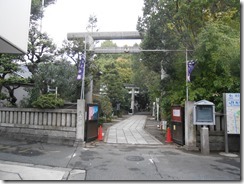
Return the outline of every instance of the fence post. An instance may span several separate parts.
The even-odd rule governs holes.
[[[84,141],[85,127],[85,100],[83,99],[78,99],[77,102],[77,118],[76,135],[76,142],[82,142]]]
[[[190,101],[186,101],[185,104],[185,148],[188,150],[198,150],[198,148],[196,146],[196,129],[194,125],[193,124],[193,112],[194,102]]]

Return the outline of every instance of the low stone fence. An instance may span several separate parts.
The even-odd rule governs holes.
[[[207,126],[209,129],[209,141],[210,151],[224,151],[225,149],[225,127],[224,114],[218,113],[216,113],[215,116],[215,125],[211,125]],[[232,151],[240,151],[240,135],[228,135],[228,140],[229,150]],[[197,140],[197,146],[200,147],[200,130],[202,126],[198,126],[200,125],[196,126]]]
[[[29,139],[32,141],[36,141],[52,143],[71,144],[75,141],[76,135],[77,109],[47,109],[41,110],[43,109],[21,108],[0,108],[0,131],[1,135],[8,136],[18,139]]]

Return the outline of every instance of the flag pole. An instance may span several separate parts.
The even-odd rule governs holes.
[[[186,53],[185,51],[186,57],[186,101],[188,101],[188,51],[186,47]]]
[[[84,52],[85,57],[84,66],[83,73],[82,82],[81,95],[81,99],[85,99],[84,93],[85,89],[84,91],[85,83],[85,75],[86,61],[86,35],[85,38],[85,44],[84,49],[85,47]]]

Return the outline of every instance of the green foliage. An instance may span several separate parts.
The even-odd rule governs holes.
[[[112,115],[113,110],[112,105],[108,97],[104,96],[106,97],[103,97],[100,99],[101,111],[102,116],[104,116],[108,118],[110,118]]]
[[[33,101],[34,103],[40,95],[40,92],[39,88],[33,87],[35,88],[27,88],[26,91],[28,92],[28,96],[21,100],[20,103],[20,107],[25,108],[30,108],[34,107],[32,105]]]
[[[0,95],[0,100],[4,100],[7,99],[8,96],[5,94],[1,92]]]
[[[48,33],[41,33],[39,30],[39,25],[35,22],[33,22],[30,27],[29,34],[28,48],[26,56],[26,58],[23,58],[22,61],[26,63],[26,65],[31,73],[34,75],[36,72],[38,68],[38,65],[41,63],[53,62],[55,60],[55,56],[54,53],[56,49],[56,45],[54,44],[52,39],[46,34]]]
[[[35,88],[40,90],[42,94],[48,93],[47,92],[47,86],[48,86],[53,89],[58,88],[58,92],[61,98],[62,98],[68,101],[73,101],[77,99],[77,93],[76,95],[77,85],[78,81],[76,80],[77,72],[75,65],[73,65],[69,62],[64,60],[60,60],[62,61],[51,63],[45,63],[39,64],[38,70],[37,71],[33,77],[35,81]]]
[[[47,94],[43,95],[40,95],[37,99],[37,100],[32,103],[32,106],[38,108],[44,109],[48,108],[46,109],[51,109],[59,107],[62,107],[64,105],[64,101],[60,98],[56,98],[55,94]]]
[[[102,85],[103,83],[105,93],[109,98],[113,106],[114,108],[118,102],[119,103],[123,104],[125,101],[125,97],[126,91],[123,84],[122,80],[119,76],[118,70],[116,68],[115,64],[112,63],[105,66],[106,70],[104,72],[102,76]]]
[[[93,91],[100,91],[101,86],[102,88],[105,96],[109,98],[112,105],[115,109],[117,103],[121,103],[121,108],[124,108],[129,105],[128,96],[128,91],[125,89],[124,84],[127,83],[131,83],[132,81],[132,76],[133,74],[131,66],[132,61],[132,57],[131,55],[119,54],[100,54],[102,55],[98,55],[98,57],[95,62],[96,65],[101,74],[96,80],[95,84],[97,89]],[[106,41],[101,44],[103,48],[104,47],[117,47],[115,46],[117,45],[110,41]]]
[[[42,4],[42,0],[32,0],[31,3],[31,18],[30,16],[31,20],[32,20],[36,21],[43,17]],[[46,7],[51,4],[55,3],[56,0],[45,0],[44,3],[44,7]]]
[[[7,91],[8,91],[8,95],[1,95],[1,99],[4,100],[4,99],[8,100],[11,105],[16,106],[16,104],[17,98],[15,97],[14,90],[18,88],[22,85],[26,84],[30,82],[30,80],[17,75],[18,74],[16,73],[21,71],[21,69],[19,65],[16,61],[17,61],[22,57],[20,56],[9,54],[0,54],[0,91],[1,93],[4,86]]]
[[[160,89],[160,75],[157,73],[153,71],[148,69],[148,67],[144,66],[142,62],[136,61],[134,61],[133,64],[132,68],[133,70],[132,80],[134,84],[140,88],[140,90],[139,90],[141,94],[146,93],[147,93],[151,102],[155,101],[156,98],[160,96],[161,92]]]
[[[193,59],[197,59],[197,64],[192,74],[192,82],[188,84],[189,88],[189,100],[200,100],[205,99],[214,102],[217,110],[221,111],[223,107],[222,104],[222,93],[231,92],[240,92],[240,2],[232,0],[230,1],[223,1],[219,0],[215,1],[182,1],[160,0],[144,0],[143,16],[138,19],[137,29],[144,37],[141,46],[144,49],[157,49],[180,50],[192,50],[192,52],[188,52],[188,60]],[[173,51],[171,52],[146,52],[142,53],[142,62],[148,69],[160,74],[161,69],[164,69],[166,76],[161,82],[160,88],[161,92],[161,102],[163,109],[165,115],[169,117],[170,106],[174,104],[184,104],[186,94],[185,53]]]
[[[198,63],[194,72],[194,82],[191,87],[192,95],[191,93],[191,98],[196,100],[200,99],[205,98],[215,103],[217,108],[216,109],[222,111],[222,93],[235,92],[240,92],[240,33],[236,30],[232,28],[221,23],[213,23],[206,26],[206,27],[199,36],[199,43],[195,53],[197,58],[199,59]]]

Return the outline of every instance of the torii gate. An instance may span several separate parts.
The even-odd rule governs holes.
[[[68,40],[72,40],[82,38],[86,39],[85,40],[85,52],[87,51],[86,48],[86,44],[88,41],[89,45],[89,51],[94,51],[94,53],[119,53],[128,52],[128,50],[121,49],[115,48],[111,48],[103,50],[103,52],[100,48],[100,52],[94,48],[94,41],[97,40],[104,40],[133,39],[140,39],[142,38],[139,33],[140,32],[134,31],[126,31],[122,32],[96,32],[90,33],[86,32],[76,33],[69,33],[67,34],[67,38]],[[77,142],[82,141],[84,141],[85,135],[85,100],[83,99],[79,99],[81,100],[77,100],[77,123],[76,140]],[[84,78],[83,76],[83,80],[82,87],[83,85],[84,87]],[[134,50],[138,50],[140,49],[136,49]]]
[[[94,53],[125,53],[123,52],[129,53],[127,52],[134,53],[139,53],[140,51],[139,47],[131,47],[123,48],[125,47],[107,48],[94,48],[94,41],[97,40],[126,40],[138,39],[142,39],[142,36],[136,31],[124,31],[122,32],[94,32],[90,33],[86,32],[74,33],[68,33],[67,35],[67,39],[70,40],[81,38],[84,38],[86,43],[88,42],[89,44],[89,51],[94,51]]]
[[[142,50],[138,47],[116,48],[94,48],[94,40],[108,40],[129,39],[142,39],[142,36],[136,31],[125,31],[123,32],[96,32],[90,33],[86,32],[74,33],[68,33],[67,36],[67,40],[71,40],[79,38],[85,38],[85,44],[88,41],[90,47],[89,48],[90,51],[94,51],[94,53],[138,53],[143,51],[144,52],[185,52],[186,56],[186,94],[185,115],[185,129],[186,133],[185,138],[186,143],[185,141],[187,147],[193,147],[190,145],[195,145],[195,141],[196,139],[194,131],[191,127],[191,124],[187,121],[190,119],[189,112],[187,115],[188,107],[188,87],[187,83],[188,67],[187,63],[188,61],[188,52],[193,50],[166,50],[162,49],[158,50]],[[77,128],[80,130],[76,132],[78,141],[82,135],[84,138],[84,133],[82,132],[84,128],[84,124],[85,120],[84,116],[85,112],[81,112],[79,109],[78,114],[81,113],[83,117],[78,117]],[[81,108],[85,111],[85,103],[83,99],[82,103],[77,103],[77,109]],[[80,124],[81,118],[83,121],[83,125]],[[85,47],[85,51],[86,53],[86,49]],[[81,127],[80,129],[78,128]]]
[[[88,43],[89,45],[89,49],[88,51],[92,51],[95,53],[129,53],[127,52],[134,53],[139,53],[140,51],[139,47],[130,47],[122,48],[124,47],[105,48],[94,48],[94,41],[97,40],[113,40],[138,39],[142,39],[142,36],[136,31],[126,31],[122,32],[94,32],[90,33],[88,32],[68,33],[67,35],[67,39],[70,40],[76,39],[83,38],[85,39],[85,43]],[[87,51],[86,48],[85,47],[85,52]],[[90,100],[91,102],[93,101],[91,100]]]

